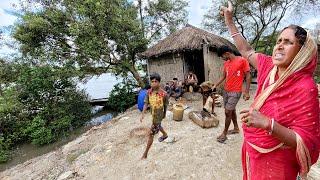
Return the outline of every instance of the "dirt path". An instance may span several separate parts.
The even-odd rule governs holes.
[[[242,142],[242,133],[235,135],[230,135],[225,144],[217,143],[216,138],[222,131],[224,124],[224,112],[223,108],[216,108],[216,112],[221,122],[217,128],[203,129],[193,123],[185,116],[183,121],[179,122],[165,119],[163,123],[164,128],[168,131],[169,136],[175,138],[177,142],[171,143],[159,143],[156,136],[153,146],[152,146],[147,160],[139,160],[142,154],[146,145],[145,138],[135,138],[130,136],[130,131],[135,128],[150,125],[150,114],[141,125],[139,121],[140,113],[136,110],[131,110],[123,114],[111,121],[100,126],[93,128],[83,135],[58,150],[25,162],[1,173],[0,179],[64,179],[63,176],[73,179],[140,179],[138,180],[149,179],[216,179],[233,180],[242,179],[240,151]],[[238,105],[238,112],[242,109],[247,107],[252,100],[245,102],[241,99]],[[202,107],[200,102],[190,104],[194,109],[198,109]]]

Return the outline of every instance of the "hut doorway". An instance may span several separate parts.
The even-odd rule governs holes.
[[[202,50],[195,50],[193,51],[189,51],[184,53],[185,67],[185,73],[186,75],[189,71],[193,71],[197,76],[199,82],[197,83],[200,84],[205,81],[204,67],[204,63],[203,52]]]

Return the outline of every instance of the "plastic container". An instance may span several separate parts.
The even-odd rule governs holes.
[[[138,95],[138,104],[137,102],[138,106],[138,108],[142,113],[144,105],[144,100],[147,94],[147,90],[145,89],[144,89],[140,91]]]
[[[173,108],[173,120],[178,121],[182,121],[183,119],[184,110],[184,106],[181,104],[175,104]]]

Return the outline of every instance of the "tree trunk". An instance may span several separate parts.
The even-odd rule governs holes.
[[[141,27],[143,35],[143,37],[145,37],[145,33],[144,30],[145,32],[144,25],[143,13],[142,10],[143,12],[142,5],[142,0],[140,0],[138,1],[139,5],[139,11],[140,15]]]
[[[130,66],[132,67],[129,67],[129,71],[130,71],[140,87],[143,88],[144,88],[145,84],[139,73],[137,71],[135,67],[134,66]]]

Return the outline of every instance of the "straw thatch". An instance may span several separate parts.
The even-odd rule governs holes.
[[[163,55],[164,54],[184,51],[187,50],[193,50],[198,49],[198,50],[202,49],[202,44],[207,44],[211,47],[218,47],[223,45],[227,45],[231,47],[232,49],[236,50],[235,46],[232,43],[225,39],[201,29],[195,27],[191,25],[187,25],[187,26],[173,33],[166,38],[162,40],[158,43],[141,54],[142,57],[150,58],[150,57]]]

